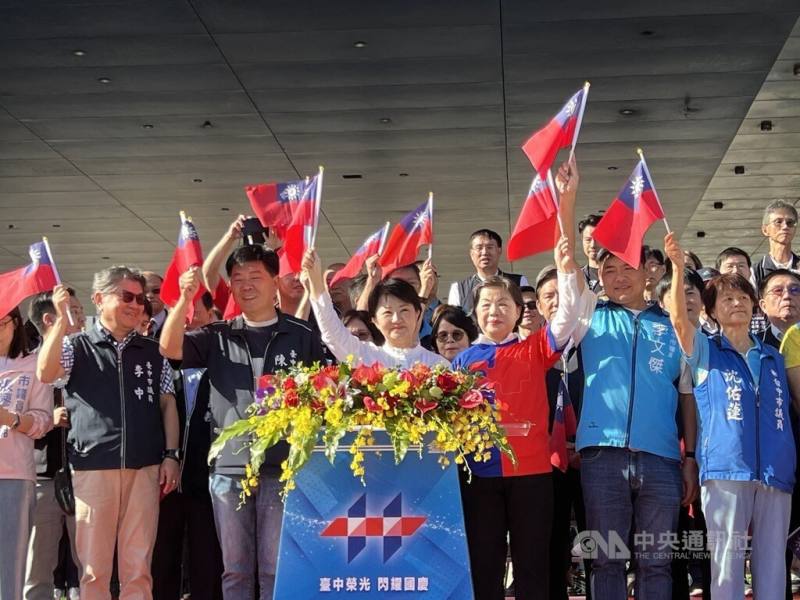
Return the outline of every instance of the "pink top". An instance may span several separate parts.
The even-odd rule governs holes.
[[[34,440],[43,437],[53,426],[53,395],[52,386],[40,382],[36,376],[36,354],[32,353],[23,358],[11,359],[7,357],[0,357],[0,406],[12,412],[33,417],[33,426],[28,432],[22,433],[5,426],[0,426],[0,479],[22,479],[35,481]]]

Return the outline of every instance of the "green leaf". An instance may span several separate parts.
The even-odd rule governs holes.
[[[209,466],[215,458],[217,458],[222,451],[226,443],[234,439],[252,431],[253,427],[247,418],[235,422],[225,428],[211,444],[208,457]]]
[[[254,474],[258,474],[264,461],[266,450],[278,443],[284,436],[284,431],[280,430],[274,430],[270,436],[259,438],[250,446],[250,461],[252,470]]]

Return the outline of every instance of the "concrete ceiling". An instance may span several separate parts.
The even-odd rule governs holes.
[[[661,2],[575,0],[567,3],[520,0],[363,1],[147,0],[0,0],[0,270],[23,264],[28,243],[48,234],[63,278],[87,293],[94,270],[122,262],[163,270],[176,243],[178,210],[191,214],[208,249],[237,214],[248,210],[243,185],[299,177],[326,165],[320,250],[326,261],[341,260],[386,219],[394,222],[425,199],[429,189],[436,191],[436,261],[446,282],[470,272],[465,239],[470,230],[487,226],[507,237],[529,186],[533,171],[518,146],[548,119],[586,79],[593,82],[578,150],[582,179],[579,215],[605,208],[635,163],[635,147],[642,146],[672,226],[703,251],[728,244],[731,213],[741,236],[735,240],[749,249],[745,231],[759,225],[755,208],[774,195],[796,195],[800,154],[800,79],[791,74],[800,49],[797,36],[784,45],[800,13],[798,0],[676,0]],[[513,264],[514,269],[533,275],[546,256]],[[709,199],[725,198],[724,220],[706,210]],[[730,175],[731,164],[747,163],[746,187]],[[776,123],[769,137],[755,130],[765,117]],[[691,236],[701,223],[708,235],[703,241]]]

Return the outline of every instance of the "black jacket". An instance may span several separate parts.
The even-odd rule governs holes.
[[[215,437],[223,428],[247,416],[247,408],[254,402],[255,378],[265,373],[271,373],[300,362],[309,365],[317,361],[324,362],[324,355],[320,339],[307,323],[278,312],[278,322],[268,343],[265,351],[263,373],[254,373],[252,358],[246,341],[244,320],[240,315],[232,320],[213,323],[197,331],[187,334],[184,340],[182,368],[205,368],[209,383],[209,399],[212,433]],[[238,442],[228,443],[213,465],[213,472],[235,475],[242,475],[249,456],[247,449],[242,450],[247,440],[242,438]],[[285,443],[280,443],[266,453],[264,472],[278,473],[281,462],[287,457],[288,449]]]
[[[126,468],[132,469],[161,464],[164,447],[164,433],[160,403],[160,385],[163,362],[157,341],[137,335],[129,340],[121,352],[96,327],[70,337],[74,350],[74,364],[64,391],[65,404],[69,411],[71,425],[68,436],[70,462],[75,470],[121,469]]]

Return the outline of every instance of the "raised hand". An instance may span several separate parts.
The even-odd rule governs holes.
[[[682,272],[685,267],[685,255],[681,247],[675,238],[674,232],[670,232],[665,236],[664,241],[665,253],[672,263],[675,270]]]
[[[53,289],[52,301],[56,311],[57,318],[62,319],[67,323],[69,319],[70,303],[70,297],[67,286],[58,283]]]
[[[435,267],[430,259],[426,259],[420,270],[420,279],[421,283],[419,297],[427,299],[429,297],[435,288],[437,282],[438,274]]]
[[[574,154],[570,159],[564,162],[559,168],[555,178],[555,184],[557,189],[562,196],[574,196],[577,192],[580,178]]]
[[[568,238],[565,236],[561,236],[556,244],[554,251],[554,257],[556,265],[559,271],[569,273],[574,272],[578,269],[574,259],[574,253]]]
[[[325,292],[326,288],[321,265],[321,261],[318,255],[314,249],[310,247],[303,256],[302,265],[301,281],[307,280],[310,294],[314,300]]]
[[[380,282],[382,275],[382,271],[381,266],[378,264],[379,256],[380,255],[376,254],[371,256],[366,259],[365,264],[366,272],[368,279],[375,283]]]
[[[240,214],[230,225],[226,233],[226,237],[230,240],[236,240],[241,239],[243,235],[242,232],[244,222],[246,219],[245,215]]]
[[[192,267],[181,275],[179,281],[179,286],[181,293],[181,298],[189,302],[192,302],[201,284],[201,277],[200,268],[196,267]]]

